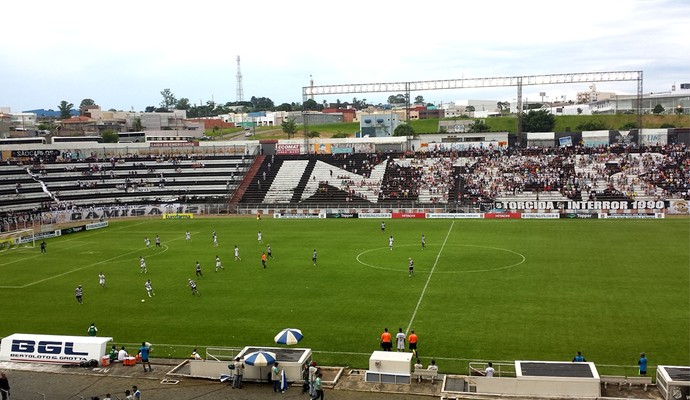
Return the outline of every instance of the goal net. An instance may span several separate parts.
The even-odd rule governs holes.
[[[35,247],[35,233],[34,229],[28,228],[26,229],[22,229],[0,233],[0,252],[6,251],[11,249],[24,248],[31,248]]]

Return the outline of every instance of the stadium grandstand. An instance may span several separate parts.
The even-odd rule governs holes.
[[[45,149],[24,145],[2,145],[0,205],[3,230],[11,230],[41,219],[45,213],[74,210],[171,204],[181,207],[194,205],[197,213],[268,213],[301,210],[395,210],[422,212],[437,210],[448,213],[541,210],[569,211],[636,208],[665,212],[673,201],[687,202],[690,198],[690,187],[688,147],[683,143],[648,145],[621,144],[529,147],[496,142],[425,143],[419,139],[411,145],[406,138],[376,139],[367,144],[344,141],[306,145],[302,141],[215,143],[211,145],[195,143],[165,147],[143,144],[108,144],[114,148],[102,148],[103,144],[83,143],[47,144]]]

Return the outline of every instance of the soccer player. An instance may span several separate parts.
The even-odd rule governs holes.
[[[197,260],[195,269],[196,273],[196,278],[203,277],[200,264]]]
[[[234,248],[234,261],[241,261],[241,259],[239,253],[239,249],[237,245],[235,245]]]
[[[389,238],[388,243],[389,241],[389,248],[392,252],[393,247],[394,239],[392,235]]]
[[[159,235],[156,235],[155,242],[155,246],[157,247],[161,247],[161,241]]]
[[[414,267],[414,262],[412,258],[409,258],[408,266],[409,272],[409,276],[412,277],[414,273],[413,271]]]
[[[313,266],[316,266],[317,264],[317,251],[315,248],[313,251],[312,260]]]
[[[399,328],[399,332],[396,335],[397,352],[404,352],[405,346],[406,336],[403,332],[402,328]]]
[[[42,254],[43,254],[47,253],[46,246],[45,240],[44,242],[43,240],[40,244],[40,249]]]
[[[99,274],[99,284],[101,287],[105,287],[106,285],[105,279],[105,275],[101,272]]]
[[[218,247],[218,242],[217,237],[214,233],[213,240],[213,245],[214,247]]]
[[[144,242],[145,242],[145,246],[148,248],[150,248],[150,239],[147,237],[145,237]]]
[[[267,257],[265,252],[262,252],[261,261],[264,269],[266,269],[266,263]]]
[[[258,231],[257,235],[257,239],[259,244],[263,244],[262,237],[262,232],[260,231]]]
[[[147,268],[145,260],[142,255],[141,257],[140,255],[140,273],[147,273]]]
[[[75,296],[79,304],[83,304],[82,298],[83,292],[82,287],[83,286],[79,285],[78,286],[75,290]]]
[[[185,234],[185,240],[187,241],[191,241],[191,235],[190,231],[187,230]]]
[[[267,247],[267,256],[271,258],[272,259],[273,259],[272,252],[272,250],[270,244],[268,244]]]
[[[381,223],[381,230],[383,234],[385,231],[385,223],[383,220]]]
[[[218,255],[217,255],[215,259],[215,271],[216,273],[219,269],[224,269],[224,267],[223,267],[220,259]]]
[[[426,235],[422,234],[421,239],[421,245],[423,251],[425,248],[425,236]]]
[[[145,283],[145,287],[149,298],[150,297],[155,296],[155,293],[152,287],[150,278]]]
[[[199,293],[198,291],[196,282],[191,279],[188,279],[188,285],[191,289],[192,294],[194,295],[198,295]]]

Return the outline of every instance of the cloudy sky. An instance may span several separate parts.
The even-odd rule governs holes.
[[[160,92],[168,87],[177,98],[188,98],[192,104],[236,101],[237,55],[241,57],[244,97],[269,97],[277,105],[284,102],[301,102],[302,86],[308,86],[312,75],[315,85],[412,81],[587,72],[643,70],[645,92],[669,91],[672,84],[690,82],[690,0],[582,0],[570,3],[550,0],[516,1],[458,1],[416,2],[351,0],[346,2],[265,0],[261,1],[135,1],[103,2],[97,1],[11,0],[2,4],[3,21],[0,25],[0,107],[10,107],[15,112],[37,108],[56,109],[63,99],[78,106],[84,98],[91,98],[104,109],[143,111],[148,105],[158,106],[162,100]],[[475,99],[515,100],[516,88],[434,91],[411,93],[433,103]],[[550,100],[587,90],[587,85],[524,87],[523,97],[537,99],[539,92],[545,92]],[[597,90],[636,93],[635,82],[597,84]],[[343,94],[340,101],[364,98],[373,103],[384,102],[391,93]],[[319,97],[315,100],[335,102],[338,98]]]

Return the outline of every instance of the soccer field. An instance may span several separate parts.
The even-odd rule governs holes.
[[[0,336],[18,333],[85,335],[89,325],[95,321],[101,336],[112,336],[117,344],[152,342],[158,356],[186,357],[194,347],[274,346],[273,336],[284,327],[301,328],[306,338],[297,346],[312,348],[319,364],[367,367],[370,352],[379,348],[379,336],[385,327],[393,332],[414,330],[420,336],[419,353],[425,365],[435,357],[444,372],[466,372],[468,361],[570,360],[577,351],[598,364],[601,373],[634,374],[639,352],[646,352],[651,364],[690,365],[690,223],[687,219],[639,220],[386,220],[385,232],[380,231],[380,220],[297,220],[238,218],[204,218],[189,220],[146,219],[111,221],[109,227],[47,240],[47,254],[42,255],[38,247],[0,252],[0,298],[4,308]],[[268,258],[266,270],[261,267],[261,254],[270,243],[275,259]],[[84,305],[78,304],[73,293],[77,285],[84,285]],[[193,296],[187,284],[189,278],[197,280],[200,296]],[[149,299],[143,284],[150,278],[157,295]],[[224,270],[214,272],[216,254],[221,258]],[[202,265],[203,278],[195,278],[195,261]],[[139,256],[145,257],[148,273],[140,272]],[[408,258],[414,259],[414,276],[408,276]],[[100,271],[106,275],[106,288],[97,284]],[[241,261],[234,261],[233,246],[239,246]],[[214,247],[211,235],[217,231],[219,246]],[[314,248],[318,253],[317,267],[311,261]],[[155,248],[155,235],[160,235],[162,247]],[[426,249],[421,249],[421,234],[426,235]],[[388,237],[394,236],[394,248],[389,250]],[[144,237],[151,238],[151,248],[145,248]],[[262,231],[263,245],[257,242],[257,232]],[[184,240],[186,231],[191,231],[192,241]]]

